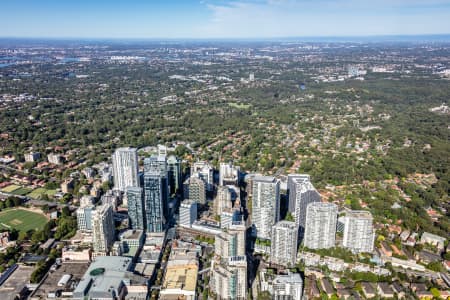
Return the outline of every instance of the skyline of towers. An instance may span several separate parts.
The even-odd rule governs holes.
[[[130,186],[139,187],[140,185],[138,174],[138,157],[136,148],[127,147],[117,148],[112,157],[113,172],[114,182],[114,189],[119,190],[125,192],[126,187]]]
[[[253,179],[252,204],[251,220],[256,231],[256,237],[269,240],[271,237],[271,230],[273,225],[279,220],[280,202],[280,182],[275,177],[267,176],[257,176]]]
[[[338,210],[337,206],[333,203],[315,202],[309,204],[307,207],[305,229],[304,239],[303,240],[304,246],[310,249],[318,249],[331,248],[335,246],[336,226]]]
[[[272,228],[272,235],[271,246],[270,261],[275,264],[285,266],[290,266],[295,265],[297,256],[298,234],[298,229],[295,223],[290,221],[278,221]]]

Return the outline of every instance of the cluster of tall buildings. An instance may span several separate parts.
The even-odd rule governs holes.
[[[126,197],[129,214],[130,228],[144,230],[148,232],[160,232],[164,231],[166,221],[170,213],[170,194],[181,190],[181,161],[174,156],[167,157],[165,152],[160,149],[159,153],[151,156],[144,159],[144,167],[143,174],[139,174],[137,148],[118,148],[113,155],[112,159],[113,163],[114,189],[125,193]]]
[[[258,249],[270,255],[270,262],[276,265],[285,266],[291,266],[296,264],[298,245],[302,244],[308,249],[325,249],[335,247],[337,226],[338,208],[334,203],[321,202],[321,196],[310,181],[310,176],[305,174],[289,174],[287,180],[288,200],[288,213],[293,219],[289,221],[285,220],[280,221],[280,181],[273,177],[256,175],[251,178],[251,222],[254,236],[256,236]],[[366,252],[373,252],[374,234],[371,213],[366,211],[350,211],[342,218],[344,225],[343,231],[344,233],[343,246],[355,253]],[[261,244],[270,246],[261,246]]]
[[[93,251],[95,256],[103,256],[108,254],[115,240],[115,230],[113,214],[113,207],[108,202],[99,206],[95,206],[91,203],[81,203],[81,205],[77,210],[76,214],[77,218],[77,224],[78,228],[81,232],[90,233],[92,236]]]
[[[78,230],[92,234],[93,251],[98,255],[107,255],[115,245],[115,233],[113,213],[117,207],[117,193],[124,196],[128,210],[128,224],[132,232],[163,233],[167,228],[167,221],[174,212],[175,204],[170,202],[171,195],[176,194],[185,196],[179,207],[179,226],[195,231],[198,226],[198,210],[203,208],[215,194],[212,210],[218,223],[215,233],[214,258],[211,267],[211,288],[218,299],[246,299],[248,287],[247,258],[247,228],[256,239],[256,244],[261,245],[268,256],[271,264],[282,267],[290,267],[296,265],[298,247],[301,243],[308,249],[325,249],[335,247],[337,226],[341,225],[343,234],[343,246],[356,253],[373,251],[374,235],[372,215],[366,211],[348,211],[337,220],[339,212],[336,204],[323,202],[320,195],[311,182],[309,175],[301,174],[289,174],[287,180],[288,204],[288,218],[282,221],[280,216],[281,196],[281,181],[273,176],[251,175],[247,182],[248,197],[241,200],[240,169],[231,163],[220,163],[217,189],[214,182],[214,169],[209,163],[202,161],[195,162],[191,167],[189,177],[184,181],[181,171],[181,161],[174,156],[167,157],[167,152],[163,151],[144,159],[142,169],[139,168],[137,148],[118,148],[112,156],[114,181],[114,190],[103,196],[101,205],[95,205],[91,198],[82,200],[77,212]],[[171,277],[180,279],[178,272],[179,267],[192,273],[198,272],[198,261],[195,254],[181,257],[181,251],[177,255],[178,263],[170,262],[170,274],[165,276],[165,285],[162,294],[180,293],[189,297],[195,297],[195,284],[186,278],[184,284],[170,283]],[[278,275],[273,283],[272,294],[281,299],[301,299],[303,282],[299,274]],[[243,220],[244,205],[249,213],[247,220]],[[189,283],[190,288],[183,286]],[[122,244],[130,243],[124,240]]]
[[[115,232],[113,211],[117,209],[117,194],[123,195],[128,209],[129,227],[133,230],[144,230],[149,233],[156,232],[161,232],[165,230],[166,221],[170,213],[170,199],[171,191],[177,192],[182,190],[181,161],[173,156],[166,157],[165,152],[161,152],[144,159],[143,172],[139,171],[137,148],[124,147],[116,150],[112,156],[112,160],[114,184],[114,191],[110,191],[101,198],[101,206],[95,204],[92,198],[83,198],[77,211],[78,230],[91,234],[94,252],[100,255],[110,253],[115,237]]]

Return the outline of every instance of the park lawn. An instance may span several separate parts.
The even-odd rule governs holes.
[[[42,195],[46,193],[48,191],[44,188],[37,188],[27,195],[29,197],[33,199],[39,199]]]
[[[229,106],[240,109],[247,109],[251,107],[251,104],[235,103],[228,103]]]
[[[17,189],[12,192],[12,194],[20,196],[24,196],[31,192],[33,190],[29,188],[22,187],[22,188]]]
[[[21,188],[20,186],[12,184],[13,185],[10,185],[2,189],[1,191],[6,193],[10,193]]]
[[[4,210],[0,212],[0,228],[10,229],[14,229],[25,232],[32,229],[37,230],[41,230],[47,222],[47,218],[43,215],[38,213],[25,210],[20,208],[18,209],[10,209]]]
[[[57,192],[57,190],[47,190],[46,193],[49,197],[53,197]]]

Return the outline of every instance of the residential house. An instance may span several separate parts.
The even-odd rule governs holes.
[[[383,298],[394,298],[394,292],[387,282],[379,282],[377,286],[377,290],[379,295]]]
[[[376,296],[376,292],[374,288],[371,283],[367,282],[362,282],[361,284],[362,290],[366,298],[372,298]]]
[[[321,282],[322,291],[327,294],[328,297],[331,297],[334,293],[335,291],[332,285],[328,279],[324,278],[322,278],[320,282]]]

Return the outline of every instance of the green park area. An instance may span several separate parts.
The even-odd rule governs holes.
[[[251,104],[237,103],[228,103],[229,106],[239,109],[247,109],[251,107]]]
[[[13,185],[9,185],[2,189],[0,190],[3,192],[7,193],[11,193],[21,188],[20,186],[12,184]]]
[[[53,197],[56,193],[57,191],[53,189],[40,188],[34,189],[26,187],[23,187],[19,185],[12,184],[10,185],[5,187],[0,191],[2,192],[18,196],[27,196],[33,199],[41,199],[43,195],[47,195],[49,197]]]
[[[56,190],[50,190],[43,188],[37,188],[27,195],[29,197],[33,199],[40,199],[45,194],[50,197],[54,196],[56,192]]]
[[[47,222],[47,218],[42,214],[22,209],[8,209],[0,212],[0,228],[5,229],[14,229],[25,232],[32,229],[37,230],[41,230]]]
[[[11,193],[18,196],[24,196],[31,192],[32,190],[33,189],[23,187],[19,187],[21,188],[15,190],[12,192]]]

